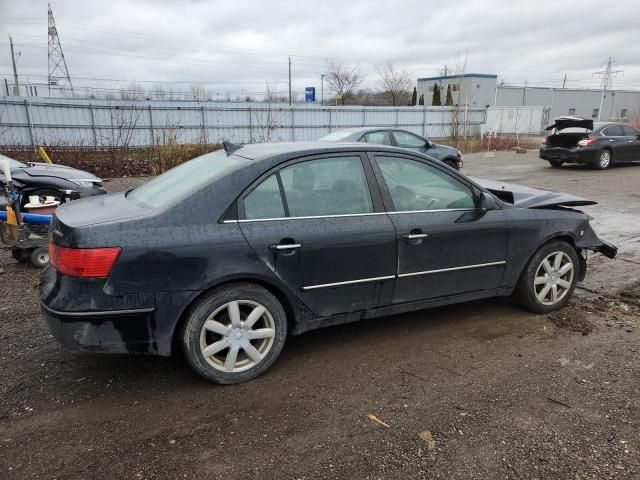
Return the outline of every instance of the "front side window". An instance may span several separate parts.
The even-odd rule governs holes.
[[[362,137],[362,140],[367,143],[375,144],[388,145],[392,145],[391,139],[388,131],[378,131],[376,132],[370,132],[366,134]]]
[[[244,199],[245,219],[256,219],[279,218],[285,217],[285,210],[276,175],[274,174],[265,180],[248,194]]]
[[[305,161],[284,168],[279,172],[290,216],[294,217],[373,213],[373,206],[362,162],[360,156],[344,156]]]
[[[404,148],[417,148],[424,147],[426,143],[424,139],[418,136],[408,132],[400,131],[394,131],[393,133],[397,146]]]
[[[627,125],[622,125],[621,127],[623,131],[624,136],[639,136],[640,132],[634,128]]]
[[[390,193],[396,211],[408,211],[458,209],[471,209],[475,208],[474,196],[471,188],[449,175],[434,167],[421,162],[400,157],[384,156],[376,156],[377,162]]]

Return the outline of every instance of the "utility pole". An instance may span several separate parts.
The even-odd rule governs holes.
[[[562,87],[564,90],[566,83],[567,77],[566,72],[564,75]]]
[[[324,87],[324,82],[325,74],[321,74],[321,106],[323,106],[324,96],[324,90],[323,85]]]
[[[9,35],[10,46],[12,62],[13,67],[14,79],[14,95],[18,96],[20,95],[18,75],[17,70],[15,56],[14,51],[14,47],[11,35]]]
[[[53,86],[61,89],[69,88],[73,97],[75,97],[73,87],[64,55],[58,34],[50,4],[48,4],[48,76],[49,96],[51,96],[51,87]]]
[[[291,75],[291,57],[288,57],[288,77],[289,97],[289,104],[291,107],[292,103],[292,94]]]
[[[607,61],[605,70],[594,72],[594,75],[602,75],[602,90],[600,104],[598,111],[597,121],[600,121],[606,89],[611,87],[612,81],[612,76],[618,73],[623,72],[623,70],[613,70],[613,66],[616,62],[610,56]]]

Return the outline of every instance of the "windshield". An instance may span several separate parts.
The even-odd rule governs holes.
[[[9,164],[10,171],[13,171],[20,168],[26,168],[26,165],[23,163],[3,155],[0,155],[0,160],[7,160]]]
[[[342,141],[353,135],[353,132],[349,131],[337,131],[332,133],[331,133],[320,138],[319,140],[322,141],[328,141],[337,142]]]
[[[248,164],[250,160],[234,155],[227,156],[225,150],[219,150],[201,156],[180,165],[162,174],[128,193],[127,197],[152,208],[163,208],[182,198],[187,194],[210,182],[227,174],[242,165]]]

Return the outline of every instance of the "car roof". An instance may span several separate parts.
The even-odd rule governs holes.
[[[316,141],[312,142],[289,142],[269,143],[251,144],[245,145],[234,151],[233,154],[244,158],[257,161],[277,158],[280,161],[301,156],[326,153],[355,151],[359,152],[374,151],[387,151],[407,154],[407,150],[401,148],[376,144],[370,144],[359,142],[331,142]],[[428,158],[432,157],[415,152],[411,152],[411,154]]]

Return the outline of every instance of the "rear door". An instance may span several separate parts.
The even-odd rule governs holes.
[[[239,201],[239,225],[251,247],[266,265],[317,315],[326,316],[368,309],[377,307],[382,287],[392,288],[395,276],[396,264],[395,230],[392,223],[384,211],[380,194],[366,156],[360,153],[345,153],[302,158],[286,164],[260,178]]]
[[[384,201],[397,233],[398,265],[396,286],[393,303],[402,303],[483,291],[492,291],[502,285],[507,259],[507,250],[513,222],[505,210],[483,211],[477,208],[474,187],[462,177],[423,159],[387,153],[376,153],[373,166],[380,185]]]

